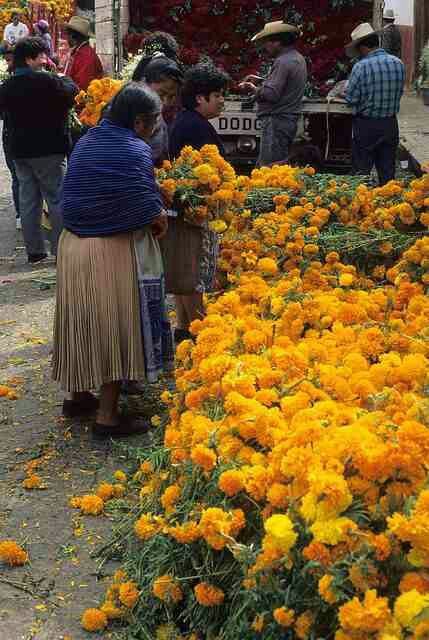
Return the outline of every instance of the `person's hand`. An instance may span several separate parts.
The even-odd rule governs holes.
[[[248,82],[244,81],[238,85],[239,89],[247,91],[253,94],[255,94],[256,93],[258,89],[257,89],[256,85],[251,82]]]
[[[254,84],[257,83],[263,82],[264,78],[261,77],[253,74],[249,74],[244,78],[243,82],[249,82]]]
[[[156,217],[151,224],[152,235],[157,239],[161,239],[167,233],[168,227],[168,217],[164,210],[162,211],[159,216]]]

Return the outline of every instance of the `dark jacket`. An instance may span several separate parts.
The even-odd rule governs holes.
[[[178,157],[183,147],[190,146],[198,150],[205,145],[213,145],[217,146],[221,155],[225,155],[224,147],[221,140],[216,131],[209,121],[198,112],[194,110],[185,109],[179,113],[173,124],[170,136],[169,146],[170,156],[173,159]]]
[[[0,112],[6,115],[8,132],[8,146],[11,155],[14,159],[41,157],[56,154],[66,154],[69,146],[69,139],[67,129],[67,119],[69,110],[74,104],[74,98],[78,91],[76,86],[69,78],[61,78],[53,74],[42,71],[33,71],[26,68],[18,70],[0,86]]]
[[[401,60],[402,54],[402,38],[401,33],[399,29],[394,23],[385,27],[382,32],[382,46],[388,53],[397,57]]]

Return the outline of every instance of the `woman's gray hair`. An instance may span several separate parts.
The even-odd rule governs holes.
[[[149,122],[157,118],[161,111],[162,105],[159,96],[147,86],[140,83],[130,82],[125,85],[114,97],[110,103],[106,117],[115,124],[130,129],[134,129],[136,118],[140,117]]]

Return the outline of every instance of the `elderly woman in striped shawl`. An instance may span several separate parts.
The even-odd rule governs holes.
[[[58,257],[57,297],[54,340],[53,376],[69,395],[64,402],[63,413],[70,417],[98,410],[93,433],[95,437],[122,437],[145,429],[146,425],[118,415],[118,404],[121,382],[147,379],[153,382],[163,370],[171,368],[173,360],[172,338],[164,303],[164,287],[162,263],[158,241],[167,230],[167,220],[155,179],[150,147],[146,144],[157,124],[161,110],[160,98],[143,84],[129,83],[115,96],[105,119],[78,142],[72,155],[64,184],[63,197],[64,230],[60,239]],[[99,402],[89,391],[101,388]]]

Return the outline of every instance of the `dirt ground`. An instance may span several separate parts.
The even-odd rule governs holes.
[[[55,290],[49,283],[54,274],[54,267],[36,268],[23,265],[23,258],[0,264],[0,385],[12,379],[19,397],[16,401],[0,398],[0,539],[12,538],[25,545],[31,563],[19,568],[0,567],[0,640],[78,640],[90,637],[80,628],[79,619],[84,608],[98,604],[105,588],[103,578],[114,570],[112,566],[99,567],[99,562],[89,554],[109,536],[111,522],[106,518],[77,517],[67,503],[71,496],[90,492],[102,479],[111,480],[112,471],[123,466],[121,459],[112,454],[111,445],[92,441],[88,424],[63,420],[60,416],[62,398],[55,383],[50,380],[51,331]],[[46,489],[28,491],[21,486],[25,473],[25,464],[34,459],[42,459],[38,471],[46,485]]]

